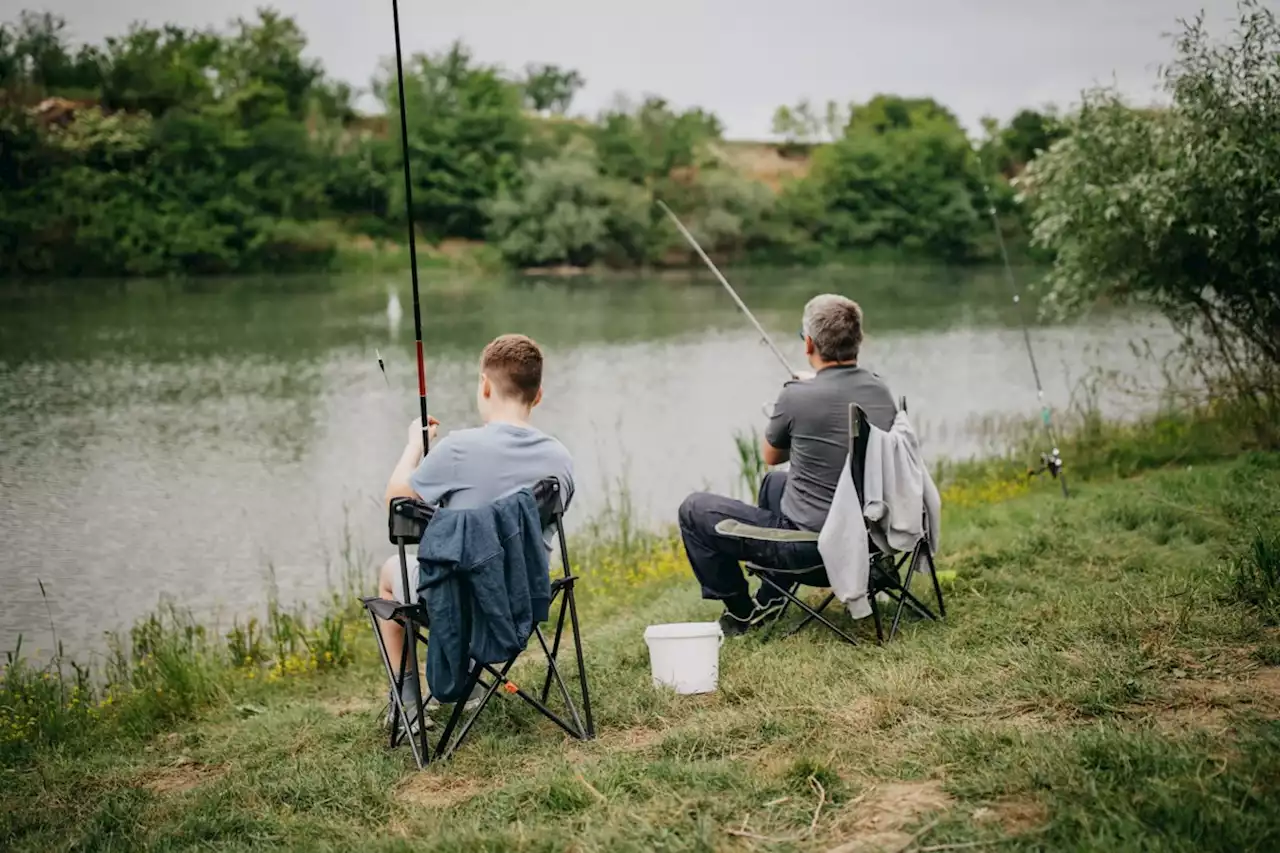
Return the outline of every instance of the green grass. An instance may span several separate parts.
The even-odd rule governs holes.
[[[645,624],[716,616],[675,564],[627,586],[593,585],[589,564],[581,598],[599,738],[574,743],[513,699],[498,702],[453,762],[417,773],[406,750],[386,751],[378,725],[383,685],[369,636],[352,634],[349,665],[290,674],[266,684],[253,668],[217,669],[188,688],[195,709],[178,708],[149,727],[90,720],[92,736],[78,739],[67,731],[6,762],[0,772],[0,846],[13,850],[128,849],[608,850],[859,850],[872,841],[894,850],[954,844],[999,841],[1001,850],[1272,850],[1280,841],[1280,656],[1257,578],[1274,569],[1280,454],[1254,453],[1211,465],[1161,471],[1124,481],[1083,481],[1069,502],[1047,483],[1009,500],[946,512],[940,566],[956,571],[946,624],[911,624],[890,647],[848,647],[816,629],[767,644],[751,637],[724,644],[718,693],[683,699],[651,688],[642,633]],[[181,658],[198,640],[173,625],[151,644]]]

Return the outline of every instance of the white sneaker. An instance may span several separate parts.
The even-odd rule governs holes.
[[[487,689],[478,684],[473,689],[470,697],[465,704],[465,709],[469,711],[473,710],[478,707],[486,692]],[[441,703],[433,696],[427,701],[425,707],[428,712],[433,712],[441,707]]]

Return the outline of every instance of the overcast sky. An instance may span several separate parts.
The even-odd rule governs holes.
[[[817,102],[863,100],[878,92],[933,96],[954,111],[973,130],[983,114],[1007,118],[1022,106],[1071,105],[1086,86],[1114,82],[1137,102],[1154,101],[1157,67],[1173,53],[1163,34],[1174,30],[1177,18],[1205,10],[1216,31],[1224,33],[1236,0],[523,0],[401,0],[402,33],[405,51],[439,50],[460,37],[480,60],[519,70],[528,62],[551,62],[578,69],[588,80],[572,111],[593,114],[619,94],[660,94],[676,105],[707,107],[720,117],[730,138],[766,138],[775,107],[807,97]],[[322,60],[330,75],[366,88],[380,58],[394,53],[390,0],[277,0],[269,5],[295,17],[310,39],[309,52]],[[94,41],[124,30],[131,21],[222,26],[236,15],[252,15],[262,0],[0,0],[8,19],[24,6],[64,15],[77,39]]]

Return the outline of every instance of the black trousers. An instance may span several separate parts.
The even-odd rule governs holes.
[[[829,586],[816,543],[791,543],[726,537],[716,533],[715,527],[721,520],[732,519],[757,526],[779,529],[799,529],[781,512],[781,502],[787,476],[786,472],[769,472],[762,482],[757,506],[753,506],[737,500],[705,492],[691,494],[681,505],[678,518],[682,539],[693,571],[701,585],[703,598],[721,600],[740,599],[748,595],[748,584],[740,563],[747,562],[783,571],[769,574],[770,579],[784,588],[796,582],[812,586]],[[765,583],[756,598],[762,603],[768,603],[782,596]]]

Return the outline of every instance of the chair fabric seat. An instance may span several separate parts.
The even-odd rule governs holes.
[[[766,541],[788,543],[817,543],[820,535],[818,532],[784,528],[769,528],[752,525],[732,519],[724,519],[717,523],[714,529],[720,535],[742,539],[752,539]]]
[[[821,562],[811,566],[797,569],[779,569],[750,562],[744,564],[749,572],[753,574],[766,573],[773,575],[785,575],[790,574],[799,575],[803,575],[826,568]]]
[[[385,621],[392,620],[401,621],[406,617],[410,617],[423,624],[427,623],[427,615],[424,608],[418,603],[408,604],[378,597],[361,598],[362,605],[368,610],[379,618]]]

